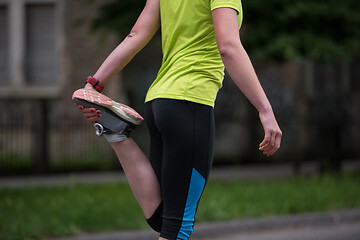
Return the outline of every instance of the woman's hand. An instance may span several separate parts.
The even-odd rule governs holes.
[[[96,121],[97,119],[101,117],[101,111],[94,108],[85,108],[85,107],[78,104],[75,104],[75,105],[78,109],[84,116],[88,121],[92,123]],[[84,88],[87,89],[94,89],[92,90],[96,91],[92,86],[91,84],[87,83]]]
[[[100,110],[96,110],[95,108],[86,108],[80,105],[76,104],[75,104],[76,106],[79,110],[89,122],[93,123],[94,122],[99,118],[101,117],[101,113]]]
[[[260,143],[259,148],[260,151],[263,151],[263,154],[268,156],[268,157],[272,155],[279,149],[281,142],[282,132],[279,127],[274,115],[272,111],[270,111],[266,113],[259,113],[259,117],[261,122],[264,129],[265,135],[264,140]]]

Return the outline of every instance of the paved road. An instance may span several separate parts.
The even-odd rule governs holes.
[[[202,223],[195,225],[195,231],[192,235],[191,240],[360,240],[360,209],[349,209],[340,211],[298,214],[285,216],[278,216],[228,221],[224,222]],[[48,240],[153,240],[157,239],[158,234],[149,230],[147,231],[140,231],[118,232],[54,238],[48,238]]]
[[[336,225],[319,226],[298,228],[280,229],[269,231],[254,232],[247,234],[237,234],[233,235],[214,238],[196,238],[199,240],[264,240],[360,240],[360,222],[356,223]]]
[[[190,240],[360,240],[360,222],[353,222],[351,223],[339,224],[335,225],[331,224],[327,225],[318,225],[303,227],[279,228],[263,231],[259,230],[248,233],[233,233],[228,235],[224,234],[220,236],[218,233],[216,237],[194,235]],[[116,233],[108,234],[100,234],[84,236],[70,237],[47,239],[50,240],[126,240],[156,240],[158,235],[156,233],[149,231],[143,231],[141,232]],[[219,228],[218,231],[222,232]]]

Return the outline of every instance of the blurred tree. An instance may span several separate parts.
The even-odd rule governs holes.
[[[101,1],[104,2],[98,9],[98,15],[94,19],[92,23],[92,29],[96,31],[98,30],[102,30],[106,32],[113,32],[117,33],[122,36],[128,34],[145,5],[146,0],[122,0],[120,1],[116,0],[111,1]],[[100,0],[89,0],[90,3],[96,2],[100,2]]]
[[[251,56],[256,59],[267,60],[275,60],[282,61],[307,58],[325,62],[335,61],[339,58],[350,58],[360,53],[360,1],[356,0],[321,0],[317,1],[309,0],[295,0],[291,1],[283,0],[242,0],[244,11],[244,16],[245,34],[243,38],[246,48]],[[129,32],[145,4],[147,0],[123,0],[119,1],[104,1],[99,10],[99,14],[95,17],[92,26],[95,31],[100,29],[125,35]],[[93,2],[98,0],[90,0]]]
[[[347,110],[349,105],[350,89],[342,87],[346,81],[346,67],[342,69],[338,67],[344,59],[351,60],[360,54],[360,1],[354,0],[345,0],[341,1],[331,0],[321,0],[317,1],[309,0],[295,0],[291,1],[281,0],[242,0],[244,11],[244,31],[243,40],[245,47],[251,55],[252,59],[277,61],[282,62],[293,60],[305,60],[313,64],[311,81],[324,83],[316,87],[316,94],[303,96],[307,106],[311,110],[307,113],[308,123],[315,126],[315,132],[319,143],[317,148],[322,150],[319,154],[315,153],[315,157],[319,157],[320,171],[329,171],[339,172],[341,168],[342,151],[341,134],[346,128]],[[326,63],[327,67],[332,70],[330,75],[316,75],[315,72],[320,68],[318,62]],[[299,163],[295,162],[294,167],[295,171],[299,171]],[[313,139],[308,142],[314,144]]]
[[[333,0],[322,0],[318,1],[308,0],[295,0],[291,1],[283,0],[243,0],[244,14],[244,22],[247,27],[244,38],[246,47],[255,58],[277,60],[289,60],[307,58],[325,62],[335,61],[339,58],[350,58],[360,53],[360,1],[354,0],[345,0],[341,1]]]

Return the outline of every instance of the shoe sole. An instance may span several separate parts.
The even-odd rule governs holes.
[[[129,106],[114,101],[108,97],[94,90],[88,89],[79,89],[73,93],[72,100],[77,104],[81,105],[85,107],[92,107],[101,111],[101,116],[98,122],[101,122],[102,117],[104,120],[109,117],[112,118],[116,116],[122,120],[137,126],[141,124],[143,120],[144,120],[142,116]]]

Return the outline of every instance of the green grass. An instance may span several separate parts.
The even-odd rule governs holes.
[[[319,211],[325,211],[356,207],[360,207],[360,173],[353,173],[351,174],[344,174],[341,176],[328,175],[321,177],[314,176],[309,178],[301,177],[288,179],[265,181],[217,182],[210,182],[208,187],[205,192],[198,211],[197,220],[204,221],[225,220],[230,219],[285,214]]]
[[[44,187],[17,189],[0,189],[0,239],[8,240],[23,239],[40,239],[47,236],[56,236],[76,234],[87,232],[99,232],[130,229],[148,228],[141,211],[130,191],[127,183],[112,183],[114,184],[90,185],[73,185],[58,187]],[[229,182],[213,181],[209,182],[200,204],[197,216],[197,221],[210,221],[261,216],[342,209],[360,206],[360,172],[335,176],[328,175],[321,177],[302,177],[279,180],[255,181],[233,181]]]

